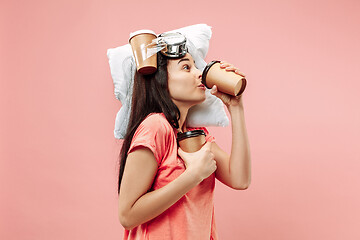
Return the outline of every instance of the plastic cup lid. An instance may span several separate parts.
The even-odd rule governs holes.
[[[206,77],[209,70],[215,63],[220,63],[220,61],[218,60],[214,60],[212,61],[206,65],[207,66],[203,69],[202,76],[202,83],[209,89],[210,89],[206,84]]]
[[[194,131],[190,131],[182,133],[177,133],[177,140],[180,141],[187,138],[194,137],[201,135],[206,135],[204,131],[202,130],[192,130]]]
[[[130,39],[135,36],[141,34],[151,34],[155,36],[156,38],[157,36],[154,31],[150,30],[142,29],[144,30],[140,30],[130,33],[129,41],[130,43]]]

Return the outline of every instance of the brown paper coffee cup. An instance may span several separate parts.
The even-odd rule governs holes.
[[[182,133],[178,133],[177,136],[177,140],[180,147],[183,151],[191,153],[191,152],[195,152],[201,149],[201,148],[206,142],[205,136],[205,132],[202,130],[192,130],[194,131],[190,131]]]
[[[232,71],[226,71],[225,68],[220,68],[220,61],[213,61],[208,64],[203,71],[202,76],[202,82],[207,88],[211,89],[215,84],[219,91],[233,96],[237,96],[242,94],[245,89],[247,82],[245,78],[237,74]]]
[[[157,38],[157,36],[153,31],[149,30],[140,30],[130,34],[129,42],[132,48],[133,53],[136,63],[137,67],[137,71],[142,74],[151,74],[157,71],[157,54],[152,55],[151,57],[147,57],[147,52],[148,50],[146,46],[148,46],[151,42],[152,44],[152,40]]]

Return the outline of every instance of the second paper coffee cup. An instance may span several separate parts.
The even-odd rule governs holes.
[[[182,133],[178,133],[177,136],[177,140],[180,147],[184,152],[195,152],[201,149],[201,148],[206,142],[205,136],[206,136],[204,131],[202,130],[192,130],[194,131],[190,131]]]
[[[149,30],[140,30],[130,34],[129,42],[132,48],[133,53],[137,67],[137,71],[142,74],[151,74],[157,71],[157,54],[151,55],[153,56],[148,57],[149,54],[147,46],[153,42],[151,41],[157,38],[157,36],[153,31]]]
[[[219,91],[234,96],[240,95],[244,92],[247,82],[245,78],[237,74],[232,71],[226,71],[225,68],[220,68],[220,61],[211,61],[204,69],[202,75],[202,82],[207,88],[211,89],[215,84]]]

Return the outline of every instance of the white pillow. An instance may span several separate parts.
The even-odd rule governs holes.
[[[126,133],[128,123],[130,115],[131,105],[131,99],[134,76],[136,69],[136,67],[130,44],[127,44],[122,46],[108,49],[107,54],[109,61],[111,75],[113,80],[115,97],[123,104],[116,116],[114,134],[115,138],[119,139],[123,139]],[[206,89],[206,100],[190,109],[187,118],[187,126],[191,127],[222,126],[226,126],[229,124],[229,120],[225,112],[224,106],[221,100],[211,94],[209,89]],[[168,32],[179,32],[185,35],[187,39],[186,44],[189,52],[194,59],[196,67],[202,71],[206,65],[206,63],[204,59],[208,51],[209,43],[212,34],[211,27],[205,24],[197,24],[170,31]]]

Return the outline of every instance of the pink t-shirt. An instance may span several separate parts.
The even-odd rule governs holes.
[[[198,240],[218,240],[214,216],[213,194],[215,185],[215,175],[214,173],[207,178],[188,192],[173,205],[157,217],[130,230],[125,229],[124,236],[124,240]],[[140,124],[133,137],[128,153],[138,146],[144,146],[149,148],[153,153],[158,164],[158,170],[153,183],[151,190],[159,189],[175,179],[184,172],[185,166],[181,159],[177,153],[177,145],[176,138],[177,130],[170,125],[163,113],[152,113]],[[204,126],[198,128],[188,128],[188,130],[201,129],[205,131],[207,142],[215,140]]]

